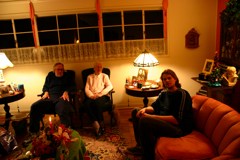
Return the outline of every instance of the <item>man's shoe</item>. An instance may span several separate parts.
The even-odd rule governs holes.
[[[97,140],[98,139],[103,135],[103,134],[101,130],[100,128],[98,132],[97,131],[95,135]]]
[[[105,128],[101,127],[100,126],[100,130],[103,135],[105,132]]]
[[[127,153],[135,155],[142,155],[143,153],[143,151],[141,147],[139,146],[134,146],[136,147],[131,147],[127,148]]]

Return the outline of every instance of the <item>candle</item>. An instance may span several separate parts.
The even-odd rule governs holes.
[[[53,133],[53,128],[51,116],[49,116],[49,120],[50,128],[51,133]]]
[[[49,123],[51,127],[52,125],[52,123],[51,116],[49,116]]]

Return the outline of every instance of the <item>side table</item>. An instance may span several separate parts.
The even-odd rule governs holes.
[[[5,116],[5,122],[4,126],[7,130],[8,129],[10,120],[12,116],[12,114],[10,112],[10,106],[7,104],[9,103],[17,101],[25,97],[25,92],[24,90],[22,91],[15,92],[12,94],[7,93],[5,94],[1,94],[0,97],[0,104],[4,104]]]
[[[131,86],[127,86],[126,84],[125,89],[125,91],[128,95],[136,97],[143,97],[143,101],[144,107],[147,107],[148,105],[148,97],[153,97],[158,96],[160,92],[161,92],[163,88],[161,87],[156,88],[152,89],[151,88],[149,89],[143,90],[140,88],[135,87]]]

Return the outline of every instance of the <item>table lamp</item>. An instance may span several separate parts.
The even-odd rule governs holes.
[[[5,82],[3,74],[3,69],[7,68],[8,67],[13,67],[14,66],[11,62],[7,57],[5,54],[6,53],[0,52],[0,83],[1,83]]]
[[[145,50],[144,52],[143,52],[134,60],[133,65],[136,67],[151,67],[155,66],[159,64],[158,60],[150,53]],[[140,68],[139,71],[139,72],[144,74],[144,79],[140,79],[146,81],[147,79],[147,71],[148,73],[147,69],[145,72],[141,72],[145,70]]]
[[[150,53],[145,50],[144,52],[143,52],[134,60],[133,65],[136,67],[151,67],[155,66],[159,64],[158,60]]]

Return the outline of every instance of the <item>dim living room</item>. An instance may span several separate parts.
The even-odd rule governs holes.
[[[4,85],[24,85],[24,93],[17,100],[7,103],[10,111],[13,116],[10,120],[10,128],[14,133],[14,124],[18,118],[29,113],[31,104],[39,99],[37,95],[41,92],[47,72],[52,71],[53,64],[60,61],[64,63],[66,69],[75,71],[76,77],[77,89],[81,91],[84,87],[81,73],[84,69],[93,67],[94,61],[102,61],[103,67],[110,68],[111,72],[110,78],[114,88],[113,101],[118,119],[116,124],[104,138],[115,137],[110,141],[114,145],[119,141],[118,151],[126,160],[137,159],[141,157],[132,157],[121,152],[127,147],[136,145],[132,125],[129,120],[133,107],[144,107],[144,96],[134,96],[128,93],[125,86],[126,80],[138,76],[139,69],[147,68],[147,79],[153,82],[158,82],[162,71],[169,68],[176,72],[183,88],[189,91],[190,95],[203,94],[208,97],[216,99],[230,106],[239,112],[239,95],[239,80],[232,86],[225,85],[220,87],[206,85],[206,77],[202,78],[200,73],[205,72],[209,74],[206,68],[206,62],[210,62],[210,67],[215,64],[216,58],[226,70],[227,66],[235,66],[239,78],[240,58],[236,55],[237,47],[224,52],[223,48],[228,48],[228,38],[221,33],[228,30],[221,21],[220,15],[226,7],[227,0],[195,0],[176,1],[162,0],[134,0],[130,2],[125,0],[114,1],[108,0],[100,0],[100,10],[103,17],[102,32],[98,20],[99,11],[96,5],[97,0],[71,0],[67,2],[63,0],[32,0],[30,4],[29,0],[8,0],[0,2],[0,27],[0,41],[0,52],[5,54],[13,64],[13,67],[0,68],[0,76],[4,75]],[[145,50],[152,53],[160,64],[152,67],[135,67],[133,61]],[[6,118],[5,103],[0,103],[0,125],[4,125]],[[97,20],[87,26],[79,20],[86,20],[86,16]],[[156,93],[148,98],[148,104],[154,102],[157,97]],[[25,134],[16,137],[20,146],[25,138]],[[109,122],[109,115],[105,114],[107,127],[111,128]],[[90,142],[88,147],[98,142],[94,140]],[[71,21],[68,26],[60,21]],[[30,22],[35,19],[35,26]],[[82,131],[83,135],[88,130],[88,126],[86,131]],[[56,23],[52,26],[52,19]],[[44,22],[48,28],[44,29]],[[211,74],[217,76],[216,71]],[[44,120],[48,122],[48,116]],[[75,23],[76,27],[70,25]],[[156,17],[160,12],[161,16]],[[222,17],[225,21],[227,17]]]

